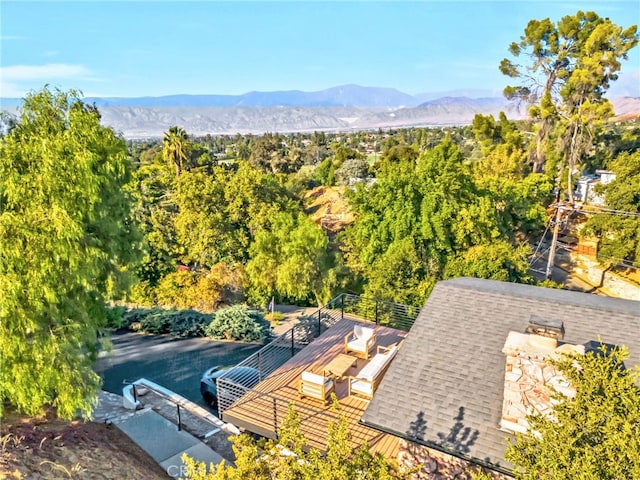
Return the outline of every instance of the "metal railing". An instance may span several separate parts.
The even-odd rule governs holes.
[[[346,316],[353,319],[362,320],[405,331],[410,329],[420,309],[416,307],[362,297],[356,295],[342,293],[312,314],[300,319],[300,322],[272,341],[233,368],[218,377],[216,385],[218,400],[218,410],[220,415],[247,392],[313,341],[328,329]],[[237,367],[250,367],[241,370]]]
[[[339,404],[334,408],[328,408],[322,409],[310,407],[303,404],[295,404],[295,412],[300,420],[299,426],[300,432],[309,442],[325,445],[328,437],[328,428],[331,423],[336,424],[340,419],[341,413]],[[278,436],[278,432],[282,427],[289,412],[290,400],[266,393],[261,393],[257,395],[251,395],[247,401],[251,403],[252,411],[262,411],[261,420],[269,422],[269,429],[261,421],[262,427]],[[367,439],[359,429],[350,429],[351,441],[358,445],[363,444]],[[242,405],[243,398],[236,405]]]
[[[334,300],[340,303],[342,315],[346,314],[352,317],[358,317],[377,324],[404,331],[409,331],[421,309],[418,307],[363,297],[346,293],[338,296]]]

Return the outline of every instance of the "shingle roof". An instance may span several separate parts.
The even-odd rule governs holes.
[[[479,460],[510,468],[504,457],[507,434],[498,429],[502,408],[505,360],[502,350],[509,331],[524,332],[531,315],[563,321],[565,329],[564,342],[582,344],[594,341],[627,346],[630,354],[627,366],[640,365],[640,302],[598,296],[589,294],[480,279],[461,278],[441,282],[437,284],[409,333],[402,348],[388,370],[362,419],[368,425],[409,438],[416,436],[426,444],[434,444]]]

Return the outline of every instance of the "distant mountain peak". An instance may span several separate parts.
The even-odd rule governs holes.
[[[252,91],[241,95],[170,95],[159,97],[119,98],[85,98],[86,102],[99,106],[104,125],[109,125],[129,138],[157,138],[172,125],[181,124],[191,135],[280,132],[344,131],[358,129],[399,128],[417,126],[433,126],[469,124],[477,113],[496,116],[503,110],[509,118],[523,118],[526,114],[501,96],[474,98],[474,92],[457,92],[424,101],[427,94],[412,96],[393,88],[360,86],[355,84],[347,84],[313,92],[294,90],[271,92]],[[640,98],[624,97],[612,100],[617,115],[640,113]],[[2,108],[11,110],[20,105],[22,100],[2,98],[0,102]]]

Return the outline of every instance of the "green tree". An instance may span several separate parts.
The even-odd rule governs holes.
[[[280,172],[285,173],[289,171],[289,165],[285,151],[285,146],[282,135],[267,133],[253,140],[251,147],[251,153],[249,159],[249,163],[255,168],[264,172],[272,173],[276,173]]]
[[[288,211],[296,215],[301,211],[300,204],[286,187],[282,178],[272,174],[264,174],[242,160],[231,166],[223,165],[212,167],[210,173],[198,168],[183,172],[178,179],[174,177],[164,163],[157,163],[155,159],[153,165],[142,165],[138,171],[139,185],[138,213],[143,229],[147,246],[147,255],[140,273],[141,282],[134,288],[138,300],[152,303],[159,299],[156,290],[164,277],[175,271],[178,264],[197,267],[198,271],[209,269],[222,261],[232,267],[245,264],[249,257],[249,247],[257,231],[271,228],[271,224],[278,213]],[[173,303],[174,294],[179,291],[172,287],[175,279],[163,286],[162,301]],[[188,304],[197,305],[196,299],[190,298]],[[202,301],[210,305],[208,295]]]
[[[246,248],[246,245],[238,246],[234,229],[229,220],[224,194],[225,186],[224,180],[228,177],[226,170],[218,167],[214,169],[214,174],[210,176],[202,172],[186,172],[176,181],[175,201],[178,211],[174,218],[174,223],[176,235],[176,247],[175,252],[184,264],[210,267],[221,261],[227,261],[234,258],[238,249]]]
[[[182,171],[184,164],[190,156],[190,144],[188,136],[186,132],[183,128],[177,126],[173,126],[164,134],[162,151],[165,161],[175,167],[176,171],[176,177],[179,177]]]
[[[505,457],[514,464],[516,477],[520,479],[588,479],[611,480],[640,478],[640,369],[630,370],[624,368],[624,361],[629,355],[624,347],[607,352],[604,346],[600,352],[589,352],[584,356],[564,358],[551,362],[560,369],[576,392],[572,399],[557,393],[555,397],[556,403],[551,418],[540,414],[529,417],[530,433],[517,435],[515,442],[510,444]]]
[[[100,125],[100,115],[96,108],[84,104],[74,91],[67,93],[45,89],[25,97],[18,122],[0,142],[0,236],[3,240],[0,252],[0,344],[2,363],[0,370],[0,409],[5,402],[32,416],[48,405],[55,407],[59,416],[69,418],[80,412],[88,416],[95,402],[100,380],[91,368],[96,357],[100,331],[106,319],[105,299],[122,293],[128,267],[136,258],[139,242],[130,218],[130,165],[127,159],[126,143],[111,130]]]
[[[475,175],[475,183],[485,201],[491,202],[491,207],[485,208],[494,212],[501,237],[513,242],[524,239],[528,239],[539,234],[546,222],[546,208],[552,196],[553,184],[549,178],[542,174],[531,173],[522,179],[516,180],[512,179],[507,176],[496,176],[477,167]]]
[[[330,297],[332,276],[329,271],[333,265],[333,259],[328,247],[328,239],[324,231],[302,213],[295,216],[287,211],[276,215],[270,228],[258,231],[250,248],[250,259],[247,263],[246,270],[252,290],[250,298],[263,304],[273,295],[294,300],[306,300],[312,297],[319,304]]]
[[[518,130],[514,122],[508,120],[504,112],[500,112],[499,121],[495,121],[492,115],[486,116],[478,114],[474,117],[472,126],[475,138],[481,145],[482,158],[475,168],[484,175],[488,175],[515,180],[523,178],[529,169],[527,165],[527,156],[523,134]]]
[[[220,177],[219,181],[224,183],[224,199],[228,218],[237,233],[236,238],[245,247],[234,259],[245,262],[248,258],[248,246],[251,239],[256,232],[264,228],[269,228],[277,213],[284,211],[289,211],[297,213],[300,209],[300,205],[280,181],[282,177],[278,177],[272,174],[264,174],[246,162],[239,162],[236,172],[227,172],[226,177]]]
[[[381,157],[381,162],[397,162],[405,160],[414,161],[414,162],[418,159],[419,153],[418,149],[413,145],[409,145],[403,144],[401,145],[395,145],[388,149],[382,152]]]
[[[403,303],[422,304],[437,280],[467,271],[472,275],[487,278],[503,277],[529,283],[521,248],[515,253],[511,244],[517,245],[533,232],[537,232],[545,222],[544,204],[552,187],[549,181],[540,173],[519,178],[520,174],[507,175],[505,168],[494,172],[478,171],[473,174],[461,151],[448,136],[438,146],[421,154],[416,162],[410,158],[381,162],[376,183],[369,187],[359,186],[349,199],[357,220],[342,236],[346,264],[365,279],[365,294]],[[500,119],[504,129],[497,138],[509,137],[512,145],[517,145],[519,136],[505,119]],[[485,265],[473,271],[471,263],[478,252],[490,254]],[[491,150],[497,152],[504,143],[500,143]]]
[[[384,299],[391,298],[395,302],[410,305],[420,305],[427,297],[436,282],[436,277],[429,274],[429,265],[424,262],[416,249],[413,238],[402,238],[394,241],[367,269],[366,276],[368,282],[365,288],[365,296]]]
[[[352,180],[359,181],[365,180],[368,176],[368,165],[365,159],[359,158],[350,158],[345,160],[339,168],[335,170],[335,177],[339,185],[349,185]]]
[[[244,278],[243,271],[240,266],[233,269],[225,263],[219,263],[209,270],[201,269],[194,271],[182,269],[165,275],[155,289],[155,296],[157,304],[166,308],[187,309],[196,309],[202,312],[213,312],[223,304],[229,305],[243,301],[242,285]]]
[[[154,288],[162,277],[170,272],[175,271],[176,263],[173,253],[176,247],[176,235],[173,221],[177,210],[174,199],[174,191],[175,175],[164,160],[158,148],[152,147],[141,154],[138,168],[134,173],[134,180],[138,186],[134,192],[135,201],[134,218],[144,236],[144,255],[136,270],[136,275],[141,282],[133,288],[133,292],[148,291]],[[136,297],[136,301],[144,299]]]
[[[501,240],[492,243],[474,246],[447,262],[444,274],[444,278],[469,277],[492,279],[507,282],[531,284],[535,282],[529,271],[528,255],[532,252],[526,243],[516,249],[508,242]]]
[[[356,223],[346,231],[344,248],[347,264],[357,273],[361,273],[370,286],[364,289],[370,294],[394,301],[404,301],[413,297],[419,303],[425,299],[436,280],[441,279],[446,260],[473,245],[486,242],[499,235],[495,212],[490,202],[481,200],[478,196],[470,172],[458,147],[447,137],[436,148],[421,154],[417,164],[411,159],[402,159],[398,162],[382,162],[376,183],[367,188],[359,187],[351,197],[351,204],[356,216]],[[404,287],[394,292],[392,288],[400,286],[399,272],[412,275],[404,278]],[[390,289],[382,288],[388,278],[394,280]]]
[[[350,444],[351,438],[347,428],[349,423],[343,415],[336,421],[329,424],[326,456],[314,448],[306,449],[307,440],[299,429],[300,417],[291,405],[279,434],[278,441],[259,442],[244,434],[234,438],[235,466],[228,465],[224,462],[207,470],[206,465],[183,456],[187,467],[186,480],[243,480],[249,478],[257,480],[395,480],[409,479],[411,472],[399,469],[395,462],[387,460],[380,454],[371,454],[366,444],[353,449]]]
[[[335,186],[335,175],[336,167],[334,162],[331,157],[327,157],[321,162],[317,165],[315,172],[315,177],[320,184],[326,186]]]
[[[621,154],[611,163],[610,168],[616,175],[616,179],[610,183],[601,187],[605,197],[606,207],[626,213],[606,212],[591,216],[585,225],[584,234],[595,235],[600,238],[600,245],[598,251],[598,259],[607,265],[616,265],[620,263],[637,264],[640,258],[640,197],[640,150],[632,154],[625,152]]]
[[[536,136],[536,151],[534,157],[534,171],[541,171],[545,163],[546,143],[552,134],[556,136],[562,160],[561,167],[568,172],[566,188],[572,201],[572,176],[592,146],[594,130],[612,114],[612,107],[604,96],[612,81],[616,81],[621,65],[620,60],[627,58],[628,51],[638,44],[637,25],[624,29],[607,18],[601,18],[595,13],[578,11],[575,15],[563,17],[557,24],[548,19],[530,21],[520,41],[512,43],[509,50],[514,57],[525,56],[531,61],[528,66],[519,65],[508,59],[502,61],[500,67],[502,73],[522,81],[522,85],[506,87],[505,92],[507,98],[521,100],[532,106],[529,112],[537,125]]]

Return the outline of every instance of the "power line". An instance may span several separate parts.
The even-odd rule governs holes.
[[[551,219],[550,219],[543,233],[533,254],[532,255],[530,263],[531,266],[537,259],[536,256],[545,237],[551,225]]]
[[[532,257],[530,262],[530,266],[532,266],[534,264],[539,260],[544,259],[544,255],[550,250],[550,247],[548,247],[536,257]]]
[[[618,265],[622,265],[626,267],[636,269],[640,268],[640,262],[636,262],[629,260],[622,259],[610,256],[606,256],[598,255],[598,260],[610,261],[614,262]],[[561,248],[566,251],[573,251],[574,247],[567,243],[559,241],[558,244],[559,248]]]
[[[546,279],[550,279],[552,275],[555,259],[555,254],[559,233],[563,210],[564,210],[564,204],[560,205],[557,197],[556,202],[556,208],[554,224],[552,240],[549,253],[548,258],[545,276]]]
[[[559,228],[562,223],[562,212],[571,213],[576,212],[591,215],[607,215],[640,218],[640,213],[632,212],[604,207],[595,207],[589,210],[555,200],[557,201],[549,206],[555,208],[554,214],[550,219],[541,238],[529,262],[530,267],[547,252],[549,252],[546,272],[538,272],[545,273],[549,277],[554,265],[555,255],[555,251],[558,246],[564,250],[571,251],[572,249],[569,245],[558,240]],[[635,269],[640,268],[640,262],[623,259],[607,256],[598,255],[599,261],[608,261],[624,267]],[[553,234],[551,246],[538,255],[538,253],[546,235],[553,224]]]
[[[618,209],[613,209],[605,206],[597,205],[593,205],[589,208],[603,211],[616,212],[628,214],[638,214],[635,212],[630,212]]]
[[[598,214],[609,215],[613,215],[633,217],[640,217],[640,213],[608,208],[609,207],[593,206],[588,209],[582,207],[571,206],[571,212],[575,212],[593,215]],[[549,206],[557,208],[561,204],[555,203]]]
[[[600,256],[599,259],[607,261],[615,261],[617,264],[617,266],[621,265],[627,267],[627,268],[638,269],[640,268],[640,263],[638,262],[616,258],[614,257]]]
[[[578,209],[575,208],[571,211],[580,213],[596,215],[601,215],[622,216],[640,218],[640,213],[627,212],[623,211],[606,211],[596,212],[588,210]]]

